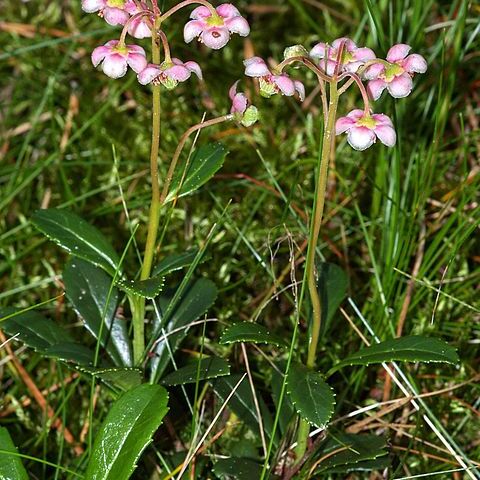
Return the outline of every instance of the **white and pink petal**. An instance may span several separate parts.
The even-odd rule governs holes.
[[[362,151],[368,148],[375,143],[376,137],[374,131],[366,127],[362,126],[355,126],[348,130],[347,142],[356,150]]]
[[[157,65],[153,64],[148,64],[148,66],[137,75],[137,78],[140,84],[145,85],[149,84],[150,83],[161,74],[161,70],[160,69]]]
[[[211,27],[203,31],[200,37],[202,42],[208,47],[217,50],[223,48],[228,42],[230,38],[230,34],[229,30],[225,27]]]
[[[425,73],[427,70],[427,63],[424,57],[418,54],[411,54],[406,57],[402,64],[403,68],[410,73]]]
[[[139,53],[129,53],[127,58],[127,62],[128,64],[137,74],[144,70],[147,66],[147,61],[145,55],[143,55]]]
[[[106,0],[82,0],[82,10],[83,10],[87,13],[93,13],[102,10],[106,5]]]
[[[403,74],[395,77],[391,82],[387,83],[387,88],[389,93],[395,98],[403,98],[409,95],[413,88],[413,82],[411,76],[407,73],[403,73]]]
[[[127,62],[125,57],[117,53],[113,53],[106,56],[103,62],[102,67],[103,72],[108,76],[114,79],[121,78],[126,74],[127,70]]]
[[[231,33],[235,33],[241,35],[239,36],[245,37],[249,35],[250,31],[250,27],[246,19],[240,16],[234,16],[236,17],[229,18],[225,20],[225,25]]]
[[[205,6],[200,6],[196,8],[191,12],[190,18],[195,19],[205,19],[211,16],[211,11]]]
[[[388,147],[393,147],[396,142],[396,133],[393,127],[389,125],[378,125],[374,130],[375,134],[382,143]]]
[[[221,17],[225,18],[229,18],[238,16],[242,16],[241,15],[238,9],[233,5],[229,3],[225,3],[220,5],[216,8],[216,11]]]
[[[280,75],[274,76],[274,83],[285,96],[292,96],[294,95],[296,90],[294,82],[285,74]]]
[[[357,121],[347,116],[345,117],[341,117],[337,119],[335,126],[335,131],[336,135],[340,135],[340,134],[344,133],[354,126],[356,122]]]
[[[388,62],[392,63],[397,62],[404,59],[408,54],[411,49],[410,45],[404,44],[397,44],[393,46],[389,49],[389,50],[386,58]]]
[[[295,89],[299,96],[300,101],[302,101],[302,103],[305,99],[305,87],[303,83],[299,81],[294,81],[294,83]]]
[[[387,87],[387,83],[382,79],[376,79],[370,81],[367,86],[367,91],[370,96],[373,100],[378,100],[383,92]]]
[[[271,74],[271,73],[265,62],[262,58],[258,57],[253,57],[244,61],[245,68],[245,75],[253,77],[258,77],[267,76]]]
[[[124,10],[119,8],[111,7],[106,7],[104,10],[104,18],[106,22],[110,25],[114,26],[119,25],[124,25],[128,20],[131,16]]]
[[[191,20],[185,25],[184,30],[184,42],[189,43],[196,38],[205,30],[206,26],[202,21],[196,20]]]

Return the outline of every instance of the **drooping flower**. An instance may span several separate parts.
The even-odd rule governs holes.
[[[249,104],[249,102],[245,94],[241,92],[237,92],[237,88],[239,81],[236,81],[232,86],[229,91],[229,96],[232,102],[232,106],[230,111],[240,123],[246,127],[250,127],[257,121],[259,116],[258,109],[254,106]]]
[[[260,92],[264,97],[268,98],[272,95],[281,93],[286,96],[293,96],[297,92],[302,102],[305,98],[305,86],[299,81],[294,81],[286,73],[276,73],[271,71],[263,59],[259,57],[253,57],[244,61],[245,68],[245,75],[252,77],[259,78]]]
[[[413,86],[412,76],[416,73],[425,73],[427,69],[427,64],[425,58],[418,54],[408,54],[411,49],[410,45],[402,44],[396,44],[388,51],[386,59],[390,64],[389,66],[378,63],[371,66],[367,69],[364,76],[369,81],[367,89],[373,100],[377,100],[385,89],[395,98],[402,98],[407,96],[411,93]]]
[[[161,84],[170,90],[176,87],[179,82],[183,82],[189,79],[192,73],[196,74],[200,80],[202,77],[202,73],[199,65],[195,62],[191,61],[183,62],[177,58],[172,58],[171,61],[166,60],[161,65],[149,64],[137,75],[137,77],[140,84],[145,85],[152,83],[155,85]]]
[[[85,12],[90,13],[98,12],[98,15],[105,19],[106,22],[111,25],[124,25],[130,17],[132,13],[136,8],[135,3],[131,0],[82,0],[82,8]]]
[[[241,15],[237,8],[227,2],[217,7],[215,16],[206,6],[201,6],[194,9],[190,16],[191,20],[185,25],[184,32],[184,38],[186,43],[190,43],[196,37],[209,48],[216,49],[223,48],[228,42],[232,33],[236,33],[244,37],[248,36],[250,32],[250,28],[248,22]]]
[[[347,139],[349,144],[355,149],[361,151],[365,150],[375,143],[377,138],[385,145],[392,148],[396,142],[396,134],[392,122],[389,117],[383,114],[365,114],[364,110],[356,109],[349,113],[346,117],[342,117],[337,120],[335,128],[337,135],[347,132],[348,134]]]
[[[337,39],[332,42],[331,46],[321,42],[314,46],[309,55],[316,60],[319,67],[325,71],[329,75],[333,75],[337,62],[340,62],[339,73],[346,72],[355,73],[362,65],[368,61],[376,58],[375,53],[369,48],[363,47],[359,47],[349,38],[343,37]],[[344,42],[344,48],[341,60],[338,58],[340,46]]]
[[[128,25],[128,33],[133,37],[138,39],[149,38],[151,37],[151,29],[155,21],[155,17],[153,13],[149,10],[148,5],[143,1],[139,1],[138,6],[134,4],[134,9],[128,9],[129,13],[133,16],[142,12],[146,13],[142,16],[139,16],[135,18],[131,19]]]
[[[95,67],[102,64],[102,69],[105,74],[114,79],[122,77],[126,74],[129,65],[136,73],[141,72],[147,65],[146,54],[142,47],[135,45],[120,45],[119,41],[115,40],[111,40],[104,45],[94,49],[91,56],[92,62]]]

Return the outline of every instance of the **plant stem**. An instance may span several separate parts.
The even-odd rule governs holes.
[[[149,214],[147,239],[145,249],[144,258],[141,271],[140,280],[144,280],[149,278],[151,272],[155,250],[156,240],[159,226],[160,212],[160,193],[158,169],[158,160],[160,141],[161,113],[161,93],[159,85],[153,85],[152,106],[152,137],[150,157],[150,166],[152,186],[152,197]],[[134,339],[133,340],[134,364],[138,365],[142,360],[145,346],[144,329],[145,299],[140,297],[133,297],[131,301],[133,320]],[[154,64],[160,64],[160,45],[157,33],[152,31],[152,59]]]
[[[335,136],[335,125],[338,101],[337,83],[334,80],[330,85],[330,98],[328,110],[327,122],[325,126],[321,156],[317,174],[314,207],[310,228],[309,244],[307,253],[306,266],[306,274],[308,285],[308,289],[312,306],[312,324],[306,365],[309,369],[314,367],[321,326],[322,316],[322,309],[317,284],[315,269],[315,254],[322,222],[324,209],[329,165],[332,154]],[[306,451],[309,432],[309,423],[301,419],[297,437],[297,445],[295,452],[298,460],[302,458]]]

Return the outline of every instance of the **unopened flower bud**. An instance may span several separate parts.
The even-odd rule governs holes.
[[[298,45],[294,45],[286,48],[284,51],[284,59],[286,59],[294,57],[308,57],[309,55],[308,51],[301,45],[299,43]]]

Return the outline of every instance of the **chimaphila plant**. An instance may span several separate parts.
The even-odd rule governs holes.
[[[275,420],[266,425],[270,414],[266,403],[251,401],[242,389],[245,376],[230,373],[230,366],[225,360],[212,357],[202,359],[203,345],[198,363],[177,370],[174,355],[189,326],[198,321],[213,302],[218,291],[207,279],[189,280],[203,252],[184,252],[164,257],[161,248],[164,232],[168,225],[167,207],[205,183],[221,167],[225,153],[220,145],[200,147],[179,169],[181,155],[188,140],[202,129],[232,120],[248,127],[257,122],[258,112],[235,82],[228,92],[231,102],[230,112],[190,127],[180,139],[164,179],[159,179],[159,164],[161,114],[160,101],[162,89],[171,90],[192,77],[203,78],[199,63],[172,56],[165,26],[172,15],[182,8],[198,3],[184,29],[184,39],[188,44],[195,39],[214,50],[224,48],[233,33],[246,37],[251,29],[236,7],[228,3],[216,7],[205,1],[185,0],[163,13],[155,0],[82,0],[83,10],[102,16],[108,24],[122,26],[120,37],[94,49],[91,57],[93,65],[115,80],[124,77],[130,68],[136,74],[139,84],[152,88],[152,138],[150,158],[152,193],[145,250],[138,279],[130,280],[122,268],[123,259],[95,228],[65,210],[50,209],[36,212],[34,224],[73,255],[63,273],[66,295],[97,341],[95,352],[78,343],[66,332],[47,319],[33,312],[1,311],[3,329],[47,356],[74,363],[81,372],[100,380],[118,396],[93,445],[92,432],[90,457],[84,478],[93,480],[101,470],[104,478],[129,478],[138,457],[167,412],[167,393],[157,384],[182,385],[228,375],[227,380],[218,383],[216,392],[223,402],[214,420],[228,407],[252,429],[258,427],[263,447],[262,466],[250,459],[235,458],[223,464],[228,474],[248,468],[253,479],[279,474],[284,479],[295,478],[306,461],[310,424],[324,429],[331,419],[335,403],[334,394],[322,375],[314,370],[325,308],[320,272],[316,252],[323,215],[329,163],[335,154],[335,136],[346,133],[348,142],[355,150],[365,150],[378,141],[391,148],[397,141],[393,123],[387,115],[373,112],[372,104],[385,90],[395,98],[407,97],[412,90],[414,74],[427,71],[425,59],[403,44],[392,46],[385,60],[377,58],[372,49],[359,47],[347,38],[336,39],[332,44],[320,43],[309,52],[302,46],[287,47],[282,63],[270,66],[258,56],[245,60],[246,76],[258,78],[260,91],[264,97],[280,95],[305,99],[304,82],[290,78],[286,68],[300,63],[313,71],[319,83],[323,113],[323,141],[316,176],[316,187],[302,289],[297,306],[297,316],[284,376],[280,376],[281,390],[271,397],[276,404]],[[360,365],[398,360],[456,362],[458,357],[453,349],[441,341],[422,337],[402,337],[363,349],[332,367],[327,376],[348,365]],[[243,353],[246,343],[269,343],[282,347],[286,343],[258,325],[241,322],[226,328],[220,341],[222,345],[241,343]],[[185,400],[192,414],[192,437],[187,458],[169,472],[164,480],[182,476],[210,431],[196,443],[198,410],[206,388],[196,391],[193,403],[185,391]],[[310,295],[311,319],[305,365],[292,361],[298,338],[298,327],[306,288]],[[276,432],[281,414],[287,424],[290,404],[284,409],[286,393],[300,415],[291,423],[297,423],[297,441],[292,461],[290,445],[282,445]],[[359,88],[364,108],[355,109],[342,118],[337,115],[339,99],[353,84]],[[170,272],[187,267],[186,281],[163,297],[164,279]],[[133,340],[118,308],[121,294],[128,298],[132,315]],[[313,458],[302,479],[315,474],[319,460]],[[151,40],[150,54],[133,40],[129,38]],[[277,462],[271,461],[273,447],[278,447]],[[342,437],[338,443],[350,445],[351,437]],[[230,459],[214,459],[214,467]],[[176,371],[164,375],[172,363]],[[146,312],[147,298],[154,311]],[[160,236],[162,211],[166,216]],[[235,394],[241,401],[229,403]],[[244,352],[245,365],[248,370],[248,358]],[[149,374],[150,384],[142,383]],[[259,423],[252,427],[252,418]]]
[[[203,0],[196,1],[188,0],[181,2],[165,12],[161,12],[156,1],[151,2],[151,9],[146,2],[130,0],[112,2],[101,0],[95,1],[83,0],[82,5],[86,12],[97,12],[111,25],[123,25],[123,30],[119,40],[112,40],[94,50],[92,54],[92,61],[95,66],[101,65],[103,72],[113,78],[119,78],[125,75],[129,66],[136,74],[141,85],[151,84],[153,92],[152,113],[152,142],[150,160],[152,183],[152,197],[146,246],[140,277],[141,282],[150,278],[156,248],[161,208],[167,198],[179,156],[185,142],[180,142],[181,148],[176,152],[164,183],[163,192],[159,190],[158,165],[160,130],[160,86],[172,91],[180,82],[188,80],[192,73],[202,80],[202,70],[196,62],[190,61],[184,62],[172,56],[167,36],[164,30],[164,23],[175,13],[185,7],[196,4],[201,4],[191,12],[191,19],[184,27],[184,39],[189,44],[194,38],[213,49],[220,49],[227,44],[232,33],[247,36],[250,31],[249,25],[234,5],[225,3],[216,8],[208,2]],[[134,362],[137,366],[145,357],[145,334],[144,330],[145,300],[142,296],[130,296],[134,330]],[[234,105],[230,114],[200,124],[189,131],[187,136],[200,129],[234,119],[249,126],[256,121],[256,109],[252,105],[248,110]],[[147,60],[145,51],[141,46],[125,44],[127,35],[137,38],[152,37],[151,47],[152,53],[151,62]]]
[[[316,175],[316,191],[309,231],[308,246],[303,285],[307,284],[312,312],[309,334],[306,368],[314,369],[322,322],[322,303],[319,293],[316,251],[323,217],[329,164],[335,153],[335,136],[346,133],[348,142],[354,149],[361,151],[370,147],[378,140],[389,148],[396,144],[396,133],[391,119],[383,113],[373,113],[370,100],[377,100],[385,89],[393,98],[404,98],[412,92],[414,73],[426,73],[427,62],[420,54],[410,54],[411,47],[404,44],[394,45],[389,51],[385,60],[376,57],[372,49],[358,46],[349,38],[338,38],[330,44],[318,43],[308,52],[301,44],[286,48],[282,63],[271,67],[259,56],[245,60],[245,75],[259,79],[260,92],[266,99],[276,94],[291,96],[297,92],[301,101],[305,99],[305,88],[302,82],[291,79],[286,71],[287,67],[298,64],[304,65],[315,74],[319,84],[324,118],[322,148]],[[325,426],[334,409],[325,410],[322,419],[315,414],[309,416],[308,407],[303,411],[301,399],[296,405],[303,417],[299,424],[296,451],[297,461],[301,460],[306,450],[310,424]],[[363,108],[354,110],[343,117],[337,118],[338,100],[353,85],[357,86],[363,100]],[[302,288],[298,309],[301,309],[303,294]],[[297,334],[298,321],[295,326],[293,345]],[[288,364],[284,384],[288,383]],[[317,385],[323,380],[318,377],[315,381]],[[266,461],[262,477],[266,474]],[[328,398],[329,392],[323,391]],[[367,87],[363,81],[368,81]]]

